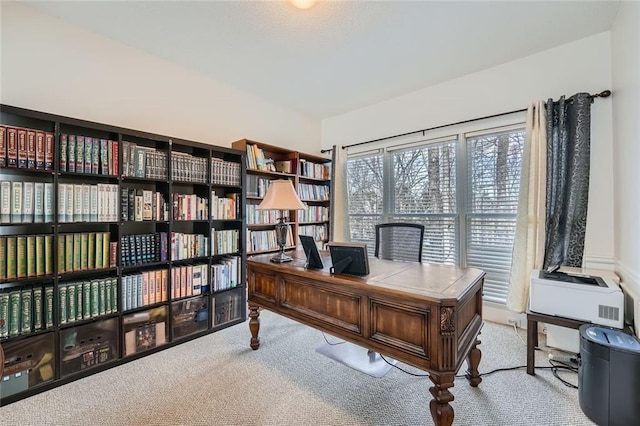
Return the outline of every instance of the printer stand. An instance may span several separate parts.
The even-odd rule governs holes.
[[[580,326],[584,324],[589,324],[589,321],[583,321],[566,318],[550,315],[531,312],[526,312],[527,318],[527,374],[535,376],[535,349],[538,345],[538,322],[560,326],[575,329],[579,329]]]

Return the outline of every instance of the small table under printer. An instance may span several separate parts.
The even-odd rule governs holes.
[[[555,272],[548,272],[544,270],[532,270],[531,277],[529,311],[537,313],[566,318],[622,329],[624,316],[624,298],[616,275],[607,271],[600,271],[563,267]],[[549,325],[547,325],[547,345],[573,353],[580,352],[578,330]]]

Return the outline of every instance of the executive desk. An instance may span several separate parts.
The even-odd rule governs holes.
[[[480,342],[477,338],[482,325],[482,291],[484,272],[476,269],[468,269],[451,266],[390,261],[370,258],[370,274],[363,278],[330,274],[331,261],[327,253],[321,252],[325,270],[304,270],[304,252],[293,252],[294,261],[282,264],[270,263],[271,254],[251,257],[247,262],[248,295],[251,338],[250,345],[253,350],[259,349],[259,308],[264,308],[429,372],[429,376],[434,385],[430,389],[433,399],[430,403],[431,414],[436,425],[451,425],[455,416],[450,403],[455,398],[448,389],[454,386],[454,377],[464,360],[469,361],[466,376],[472,386],[478,386],[481,380],[478,370],[481,354],[477,346]]]

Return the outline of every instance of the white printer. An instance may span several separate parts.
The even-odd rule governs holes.
[[[569,318],[617,328],[623,328],[624,313],[624,298],[615,274],[605,271],[593,271],[564,267],[559,270],[551,272],[543,270],[533,270],[531,274],[530,297],[529,309],[533,312]],[[579,353],[579,336],[576,330],[567,329],[562,327],[547,325],[547,345],[575,353]]]

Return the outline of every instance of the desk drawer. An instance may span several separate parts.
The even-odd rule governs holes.
[[[302,318],[310,322],[317,321],[360,335],[362,334],[362,296],[347,291],[317,286],[307,281],[291,276],[283,276],[281,281],[282,297],[280,304],[280,311],[295,317]]]

